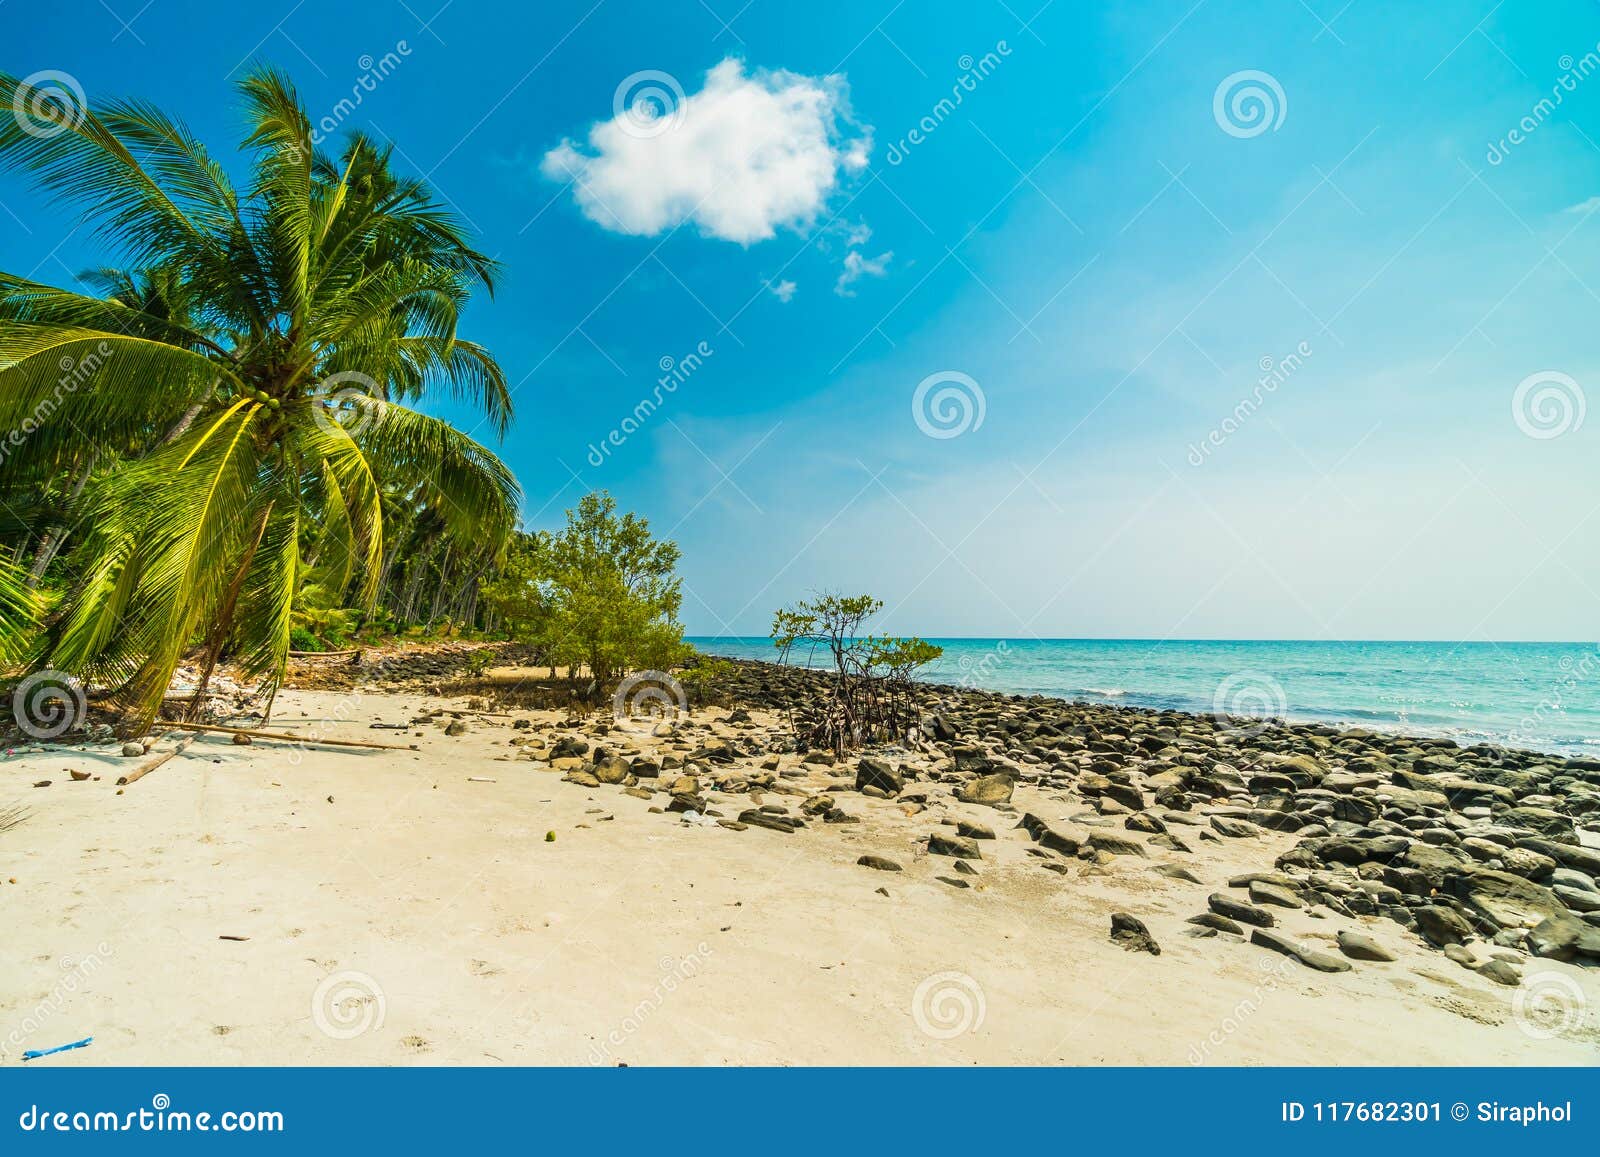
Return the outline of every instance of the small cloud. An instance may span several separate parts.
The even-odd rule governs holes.
[[[1568,207],[1564,212],[1573,213],[1591,214],[1600,209],[1600,196],[1592,196],[1586,200]]]
[[[767,281],[766,285],[769,291],[783,303],[788,303],[793,297],[797,289],[797,283],[791,280],[784,280],[776,282]]]
[[[884,277],[893,255],[893,251],[887,251],[875,258],[864,258],[859,251],[853,250],[846,255],[842,269],[833,291],[840,296],[849,297],[855,296],[855,291],[848,288],[863,277]]]
[[[872,229],[863,222],[855,225],[846,224],[845,233],[845,241],[847,249],[855,249],[865,244],[872,236]]]
[[[545,154],[540,168],[547,178],[571,182],[575,201],[584,215],[604,228],[624,234],[652,236],[692,221],[704,235],[745,244],[772,238],[780,227],[801,232],[817,218],[844,175],[864,169],[872,144],[869,130],[846,131],[851,124],[847,84],[842,74],[815,78],[782,71],[746,73],[743,63],[730,57],[711,69],[701,90],[686,96],[676,81],[662,73],[638,73],[623,82],[614,98],[614,117],[591,125],[584,144],[565,140]]]

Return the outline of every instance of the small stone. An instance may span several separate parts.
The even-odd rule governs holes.
[[[1110,940],[1129,951],[1142,951],[1157,955],[1161,953],[1160,947],[1150,934],[1146,925],[1139,919],[1123,912],[1114,912],[1111,917]]]
[[[454,720],[445,727],[445,734],[448,736],[459,736],[465,734],[468,729],[466,723],[460,720]]]
[[[135,757],[142,756],[145,752],[145,748],[140,742],[130,741],[124,744],[122,748],[122,755],[125,757]]]
[[[929,854],[949,856],[964,859],[982,859],[981,852],[975,840],[967,837],[946,835],[937,832],[929,834],[927,848]]]
[[[1514,964],[1502,959],[1491,959],[1479,969],[1480,974],[1497,983],[1509,986],[1516,986],[1520,984],[1522,979],[1520,969]]]
[[[1226,932],[1234,935],[1243,936],[1245,931],[1241,925],[1226,917],[1213,912],[1207,912],[1188,918],[1187,923],[1212,930],[1214,932]]]
[[[1285,954],[1318,971],[1333,973],[1351,970],[1351,966],[1348,962],[1335,956],[1312,949],[1298,943],[1283,933],[1262,928],[1252,930],[1250,938],[1251,943]]]
[[[965,820],[960,820],[957,824],[957,831],[962,836],[977,840],[992,840],[996,838],[993,829],[983,824]]]
[[[1338,945],[1343,953],[1352,959],[1383,962],[1391,962],[1397,959],[1396,954],[1363,934],[1347,931],[1337,933]]]
[[[864,854],[855,862],[859,865],[881,871],[898,872],[903,870],[902,865],[888,858],[870,854]]]
[[[1212,912],[1239,922],[1263,928],[1270,928],[1276,923],[1275,918],[1271,913],[1250,903],[1235,899],[1223,893],[1213,893],[1208,899],[1208,905]]]
[[[1251,901],[1260,904],[1266,904],[1291,909],[1301,909],[1303,905],[1299,898],[1287,888],[1262,880],[1257,880],[1250,883],[1248,891]]]
[[[73,782],[82,782],[91,778],[91,772],[75,769],[69,769],[69,774]]]

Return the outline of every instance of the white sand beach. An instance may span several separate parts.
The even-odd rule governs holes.
[[[1169,851],[1043,872],[1014,816],[934,793],[927,810],[994,827],[966,889],[941,882],[954,861],[925,853],[930,816],[896,800],[849,796],[858,824],[812,824],[795,833],[691,824],[616,786],[579,787],[510,743],[566,716],[518,711],[534,727],[517,731],[511,718],[464,712],[465,735],[445,735],[446,716],[407,731],[369,729],[370,721],[402,723],[452,702],[411,695],[364,695],[356,713],[339,694],[293,691],[280,694],[273,728],[415,745],[418,751],[355,751],[203,737],[152,774],[120,790],[114,780],[139,762],[99,750],[10,755],[0,767],[0,805],[25,804],[32,818],[0,836],[0,1038],[4,1064],[19,1064],[20,1052],[93,1036],[93,1045],[35,1062],[48,1065],[785,1064],[1593,1064],[1600,1055],[1600,970],[1532,959],[1521,989],[1494,984],[1389,922],[1281,911],[1280,928],[1331,952],[1335,931],[1361,928],[1399,957],[1327,975],[1230,936],[1192,939],[1186,922],[1232,874],[1269,868],[1292,834],[1203,843],[1181,860],[1201,884],[1157,874]],[[1546,1040],[1514,1007],[1535,982],[1580,998],[1579,1014]],[[778,781],[795,796],[709,796],[729,818],[760,800],[793,805],[828,781],[830,768]],[[1146,922],[1162,953],[1129,952],[1108,940],[1109,913],[1120,909]],[[1012,803],[1054,822],[1082,805],[1023,783]],[[855,862],[864,852],[894,858],[904,872],[874,871]]]

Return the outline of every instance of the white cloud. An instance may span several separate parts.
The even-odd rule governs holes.
[[[766,282],[768,290],[782,302],[787,303],[792,299],[797,289],[797,283],[792,280],[783,280],[778,282]]]
[[[623,105],[628,81],[618,91],[616,116],[591,126],[585,145],[566,140],[544,156],[541,169],[548,178],[572,181],[575,199],[583,214],[609,231],[652,236],[691,220],[705,235],[746,244],[772,238],[778,228],[803,230],[815,219],[839,184],[841,174],[864,169],[871,146],[869,131],[846,139],[849,117],[848,90],[843,76],[812,78],[782,71],[746,73],[741,62],[730,57],[708,72],[704,87],[671,107],[658,96],[652,104]]]
[[[1586,200],[1568,207],[1564,212],[1590,214],[1600,209],[1600,196],[1592,196]]]
[[[893,256],[893,251],[887,251],[875,258],[864,258],[859,251],[853,250],[846,254],[842,269],[833,291],[840,296],[851,297],[855,296],[855,292],[849,287],[864,276],[883,277]]]

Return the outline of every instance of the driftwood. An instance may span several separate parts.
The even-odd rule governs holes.
[[[198,736],[189,736],[176,746],[173,750],[146,762],[127,774],[118,778],[115,783],[119,786],[123,786],[131,784],[157,769],[175,756],[182,753]]]
[[[363,648],[329,651],[314,651],[288,650],[288,656],[296,659],[311,658],[338,658],[361,655],[364,649]]]
[[[250,729],[235,728],[226,726],[185,722],[168,723],[168,726],[180,729],[236,735],[243,735],[248,737],[317,746],[335,746],[394,751],[412,751],[413,747],[377,743],[365,741],[312,737]]]

